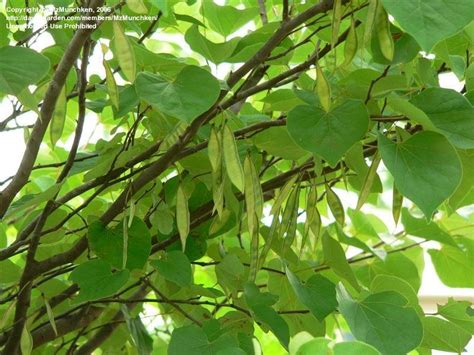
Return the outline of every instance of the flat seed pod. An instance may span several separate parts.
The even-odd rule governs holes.
[[[335,192],[326,184],[326,199],[329,207],[337,223],[342,226],[344,225],[345,218],[345,214],[343,206],[339,198]]]
[[[229,177],[231,182],[242,192],[244,192],[244,174],[241,162],[239,156],[236,142],[233,133],[227,125],[223,129],[223,146],[224,158],[227,174]]]
[[[110,98],[112,105],[117,109],[115,110],[119,110],[119,94],[115,79],[112,71],[107,61],[103,60],[103,65],[105,69],[106,77],[106,82],[107,92]]]
[[[340,0],[335,0],[334,3],[333,11],[332,26],[332,39],[331,46],[334,47],[337,42],[340,25],[342,18],[342,1]]]
[[[374,157],[370,167],[365,177],[359,196],[356,208],[357,211],[363,206],[367,199],[369,195],[376,177],[377,175],[377,169],[381,160],[381,156],[378,152]]]
[[[61,91],[56,103],[55,108],[51,122],[50,129],[50,133],[51,143],[54,148],[57,142],[61,137],[64,127],[66,115],[67,102],[66,91],[66,87],[64,86]]]
[[[48,319],[55,334],[58,335],[54,314],[50,305],[47,299],[45,297],[44,299],[45,306],[47,313]]]
[[[32,353],[33,347],[33,340],[31,334],[27,328],[27,327],[26,323],[23,328],[21,336],[20,343],[21,354],[24,355],[29,355]]]
[[[392,61],[394,54],[394,42],[391,34],[390,27],[390,23],[388,19],[388,15],[382,6],[377,6],[377,14],[375,24],[375,28],[381,52],[387,60]]]
[[[222,147],[219,136],[217,130],[213,127],[210,134],[209,138],[208,147],[208,154],[210,163],[214,173],[215,172],[220,168],[220,166],[222,158],[222,151],[221,147]]]
[[[331,93],[330,86],[319,64],[317,64],[316,69],[317,73],[316,86],[317,93],[320,101],[320,104],[327,113],[330,109],[331,103]]]
[[[359,44],[358,43],[358,39],[355,24],[354,19],[352,19],[351,26],[345,42],[344,49],[344,61],[343,65],[345,66],[350,64],[354,58],[357,53],[358,48]]]
[[[374,25],[377,12],[377,7],[379,6],[378,1],[379,0],[370,0],[367,12],[367,17],[366,17],[364,34],[363,39],[363,45],[364,45],[370,41],[371,36]]]
[[[279,219],[280,211],[279,209],[274,215],[272,221],[266,242],[260,256],[259,263],[259,267],[263,266],[264,263],[267,255],[271,248],[273,241],[278,230],[279,230],[280,223]]]
[[[114,41],[114,54],[116,57],[122,71],[126,77],[130,82],[134,82],[136,75],[136,62],[135,53],[133,48],[129,40],[126,36],[121,23],[115,20],[113,23]]]
[[[272,215],[278,214],[284,201],[289,195],[295,182],[298,177],[299,176],[293,176],[280,190],[272,206],[270,213]]]
[[[395,224],[399,224],[398,223],[400,217],[403,201],[403,196],[398,190],[394,183],[393,187],[392,204],[392,214]]]
[[[249,231],[253,231],[258,223],[258,219],[262,217],[263,209],[263,196],[260,183],[259,177],[249,154],[244,161],[245,190],[245,198],[246,204],[249,223]]]
[[[190,229],[190,217],[188,205],[188,201],[182,185],[181,184],[178,188],[177,192],[176,212],[177,226],[180,237],[183,252],[185,250],[186,242]]]
[[[301,245],[301,250],[303,249],[306,243],[307,239],[311,226],[319,215],[316,204],[318,199],[316,186],[312,186],[309,190],[307,194],[306,205],[306,217],[303,237]]]

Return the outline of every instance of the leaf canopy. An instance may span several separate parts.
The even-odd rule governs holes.
[[[474,311],[469,303],[451,298],[433,313],[423,298],[438,281],[448,287],[445,291],[455,297],[453,288],[473,290],[474,228],[474,0],[313,0],[309,1],[257,0],[120,0],[76,1],[10,0],[0,11],[0,354],[172,354],[252,355],[256,354],[365,355],[429,354],[436,350],[461,353],[474,333]],[[433,264],[437,280],[425,268],[425,261]]]

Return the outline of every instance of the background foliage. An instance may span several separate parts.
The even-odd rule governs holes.
[[[96,350],[100,354],[267,354],[430,354],[432,349],[461,353],[474,332],[473,310],[468,302],[450,300],[434,314],[424,314],[417,298],[424,266],[424,244],[442,282],[449,287],[473,288],[474,160],[474,0],[364,1],[228,0],[222,7],[209,0],[150,0],[108,1],[104,10],[102,0],[74,4],[69,0],[8,0],[0,14],[0,93],[9,112],[1,112],[0,133],[23,128],[26,148],[17,174],[3,181],[0,196],[0,346],[4,354],[87,354]],[[51,25],[75,24],[75,20],[51,21],[49,28],[25,28],[26,22],[7,20],[15,8],[42,8],[50,3],[72,9],[79,6],[108,14],[157,16],[151,21],[100,21],[96,29],[58,29]],[[465,83],[461,92],[439,87],[439,74],[450,72]],[[94,120],[98,120],[91,138],[84,133]],[[27,113],[36,119],[31,125],[21,123]]]

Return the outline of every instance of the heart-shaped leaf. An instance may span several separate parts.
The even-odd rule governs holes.
[[[410,199],[422,210],[429,220],[436,208],[455,191],[462,177],[462,167],[456,151],[444,136],[435,132],[424,131],[416,134],[405,141],[398,144],[381,135],[379,137],[379,146],[383,161],[395,180],[395,184],[400,193]]]
[[[16,95],[19,95],[28,85],[37,83],[39,80],[45,76],[49,69],[50,65],[48,58],[28,48],[6,46],[1,48],[0,49],[0,92]]]
[[[268,326],[285,348],[288,348],[289,338],[289,328],[283,317],[277,313],[271,306],[275,304],[279,297],[267,292],[261,292],[255,284],[247,283],[244,287],[244,298],[252,313],[256,320]]]
[[[175,80],[171,81],[161,76],[147,72],[143,72],[138,75],[135,83],[138,96],[152,105],[165,114],[172,116],[187,122],[191,122],[195,118],[209,109],[214,104],[218,97],[220,92],[219,82],[207,71],[196,66],[186,66],[180,71]]]
[[[101,222],[97,221],[90,224],[88,234],[89,244],[98,257],[108,262],[117,269],[121,269],[123,265],[123,246],[124,242],[123,225],[121,222],[113,229],[106,228]],[[135,217],[128,229],[128,240],[126,268],[130,270],[135,269],[142,269],[146,262],[151,250],[151,236],[147,227],[142,221]]]
[[[193,281],[193,275],[191,265],[187,256],[183,252],[175,250],[177,251],[171,251],[165,254],[162,259],[158,260],[153,260],[151,263],[165,279],[175,283],[181,287],[187,287],[191,285]]]
[[[337,305],[335,285],[328,279],[320,275],[314,275],[309,278],[305,284],[302,284],[298,277],[287,268],[286,267],[286,272],[288,279],[300,302],[307,307],[318,320],[322,322],[326,316],[333,312],[336,309]]]
[[[219,43],[215,43],[206,38],[205,36],[200,33],[197,25],[192,25],[187,31],[185,35],[185,39],[191,48],[193,50],[197,52],[214,63],[220,63],[224,62],[232,55],[240,40],[240,38],[234,38],[230,40]]]
[[[71,274],[70,279],[79,285],[80,291],[78,296],[75,300],[75,303],[79,303],[102,298],[110,296],[117,292],[127,281],[129,277],[129,270],[122,270],[112,274],[111,266],[105,261],[97,259],[88,261],[78,266]]]
[[[296,143],[303,148],[320,156],[326,160],[331,166],[335,166],[347,150],[355,143],[363,137],[368,128],[369,119],[367,110],[365,106],[362,102],[354,100],[348,100],[330,111],[326,112],[320,108],[313,106],[298,106],[289,112],[287,124],[289,133]]]
[[[423,339],[423,329],[421,321],[414,308],[407,306],[407,300],[397,292],[391,291],[376,293],[370,295],[361,301],[354,300],[340,284],[337,290],[337,296],[340,310],[356,339],[372,345],[379,350],[382,354],[399,355],[406,354],[417,347]]]
[[[472,0],[421,0],[411,1],[389,0],[382,0],[383,5],[389,14],[391,14],[404,30],[413,36],[416,40],[426,52],[430,51],[436,43],[457,33],[470,23],[474,17],[474,8]]]
[[[410,102],[426,113],[429,118],[439,132],[444,134],[453,145],[462,149],[470,149],[474,148],[474,108],[466,97],[452,89],[438,88],[428,88],[412,99]]]

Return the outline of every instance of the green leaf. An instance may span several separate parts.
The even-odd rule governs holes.
[[[383,161],[385,165],[394,177],[396,186],[400,193],[414,202],[422,211],[429,220],[437,207],[454,192],[458,185],[462,176],[462,169],[457,153],[445,137],[438,133],[426,131],[418,133],[402,143],[395,143],[379,134],[379,146]]]
[[[457,247],[457,245],[451,235],[446,232],[439,227],[435,222],[431,221],[429,222],[425,219],[421,219],[413,217],[406,208],[402,208],[402,224],[404,225],[406,233],[415,236],[430,240],[438,241],[438,242]]]
[[[474,148],[474,108],[468,100],[461,94],[451,89],[439,88],[428,88],[410,100],[411,103],[426,113],[431,121],[439,132],[445,135],[448,140],[455,146],[462,149],[469,149]]]
[[[214,63],[218,64],[226,61],[227,58],[231,57],[239,42],[241,38],[234,38],[228,41],[220,43],[215,43],[209,40],[203,35],[199,31],[198,25],[193,25],[186,31],[185,38],[191,49],[200,54]]]
[[[207,337],[204,331],[195,325],[191,325],[186,327],[178,328],[173,331],[171,339],[168,350],[168,355],[183,355],[198,352],[204,354],[203,350],[209,345]]]
[[[28,85],[35,84],[46,75],[50,67],[50,62],[46,57],[29,48],[5,46],[5,47],[0,48],[0,92],[2,92],[14,95],[19,95]]]
[[[91,247],[98,257],[108,262],[117,269],[121,269],[123,265],[124,233],[123,228],[123,223],[119,223],[115,228],[111,229],[104,226],[99,220],[89,225],[88,238]],[[151,248],[151,236],[147,227],[143,221],[135,217],[128,229],[128,240],[126,268],[130,270],[143,268],[150,254]]]
[[[334,355],[380,355],[380,352],[375,348],[365,343],[357,341],[349,341],[335,344],[333,351]]]
[[[48,188],[46,190],[36,194],[30,194],[24,195],[19,199],[13,203],[12,203],[5,216],[4,219],[14,216],[21,212],[23,213],[33,206],[36,207],[49,200],[53,198],[60,190],[62,186],[62,182],[58,184],[55,184]]]
[[[127,4],[130,9],[134,12],[140,14],[147,14],[148,12],[148,10],[142,0],[127,0]]]
[[[158,8],[163,14],[166,18],[168,15],[168,0],[150,0],[150,3]]]
[[[465,330],[450,322],[436,317],[425,317],[423,320],[424,336],[422,345],[430,349],[434,349],[443,351],[460,353],[464,351],[465,347],[471,339],[471,334]]]
[[[472,0],[422,0],[410,1],[382,0],[382,3],[387,11],[391,14],[404,30],[413,36],[421,46],[424,51],[429,52],[435,44],[457,33],[474,19],[474,4]]]
[[[337,293],[340,311],[346,320],[352,333],[356,339],[367,343],[375,347],[383,354],[392,355],[405,354],[414,349],[421,343],[423,336],[423,329],[421,321],[416,312],[413,308],[407,306],[407,300],[402,296],[396,292],[390,291],[372,294],[360,301],[354,300],[343,287],[338,286]]]
[[[296,143],[306,150],[314,153],[325,159],[331,166],[335,166],[347,150],[355,143],[363,137],[367,130],[369,121],[367,109],[361,101],[349,100],[327,112],[317,107],[309,106],[298,106],[289,112],[287,124],[289,133]]]
[[[211,355],[230,354],[226,352],[238,346],[237,341],[232,337],[224,335],[212,341],[209,340],[203,329],[195,325],[192,325],[179,328],[175,328],[172,334],[168,349],[168,355],[186,355],[190,354]]]
[[[470,150],[466,151],[458,151],[459,156],[461,160],[463,171],[463,176],[461,182],[456,190],[450,198],[449,203],[450,207],[455,210],[461,207],[469,205],[474,202],[474,150]]]
[[[323,321],[326,317],[336,309],[337,305],[335,284],[326,278],[320,275],[314,275],[309,278],[304,285],[301,282],[287,267],[286,272],[288,279],[300,302],[308,308],[319,321]]]
[[[0,261],[0,284],[4,284],[13,283],[17,281],[21,276],[22,272],[22,270],[19,266],[8,259]]]
[[[255,135],[254,138],[255,145],[260,149],[266,151],[268,154],[290,160],[297,160],[308,153],[295,143],[290,136],[286,127],[273,127],[264,131]]]
[[[411,120],[424,126],[425,129],[436,130],[434,125],[426,114],[425,112],[424,112],[408,100],[405,99],[393,92],[388,96],[387,101],[388,105],[392,108],[397,112],[406,116]]]
[[[121,309],[125,319],[127,326],[129,332],[133,340],[133,343],[138,351],[138,355],[147,355],[152,353],[153,349],[153,339],[148,332],[141,320],[140,316],[131,317],[128,309],[124,304]]]
[[[428,250],[438,276],[444,284],[450,287],[466,287],[470,288],[474,287],[474,278],[471,276],[474,275],[474,265],[471,258],[464,252],[457,248],[445,245],[443,245],[440,250],[432,249]]]
[[[285,321],[271,306],[276,303],[277,297],[267,292],[261,293],[257,286],[251,283],[246,283],[244,287],[244,292],[245,300],[252,312],[256,320],[267,325],[276,336],[282,345],[286,348],[288,348],[289,340],[289,330],[288,325]]]
[[[367,265],[358,270],[357,275],[360,280],[364,277],[360,274],[360,270],[364,270],[369,274],[367,276],[371,282],[375,276],[379,274],[390,275],[395,276],[402,279],[411,285],[412,288],[416,291],[420,290],[421,283],[421,279],[420,275],[424,269],[420,265],[416,264],[416,259],[412,258],[401,253],[389,253],[383,261],[378,260]]]
[[[80,289],[79,294],[75,300],[75,304],[111,296],[121,289],[129,279],[129,270],[123,270],[112,273],[111,266],[105,261],[97,259],[95,260],[91,260],[79,265],[71,274],[70,278],[73,282],[77,283]]]
[[[190,262],[188,258],[183,252],[179,251],[170,251],[164,255],[162,259],[156,260],[151,261],[151,265],[155,267],[162,276],[166,279],[177,284],[182,287],[186,287],[190,286],[193,282],[193,275],[191,266]]]
[[[380,274],[375,276],[370,285],[370,289],[372,293],[379,293],[387,291],[393,291],[398,293],[407,299],[408,302],[407,305],[415,309],[419,309],[421,313],[421,308],[419,308],[418,297],[416,292],[414,288],[406,281],[396,276],[383,274]]]
[[[301,345],[297,350],[295,354],[296,355],[331,355],[328,345],[330,341],[327,339],[321,337],[319,338],[315,338]]]
[[[216,265],[215,271],[218,281],[223,288],[234,292],[239,289],[244,279],[245,268],[243,264],[235,254],[227,254],[217,266]]]
[[[201,12],[206,18],[211,29],[219,33],[225,37],[231,34],[251,20],[257,15],[257,10],[250,8],[240,10],[231,6],[220,6],[211,1],[203,1],[201,7]]]
[[[443,305],[438,305],[438,314],[453,323],[459,326],[467,331],[471,334],[474,334],[474,315],[473,308],[471,302],[467,301],[456,301],[450,297],[447,304]]]
[[[195,118],[209,109],[214,104],[218,97],[220,92],[220,87],[218,81],[207,71],[196,66],[186,66],[180,71],[175,80],[169,81],[162,76],[146,72],[139,73],[136,80],[136,89],[139,97],[151,104],[164,113],[190,123]]]
[[[339,243],[334,239],[326,232],[323,235],[322,240],[323,250],[325,263],[329,265],[334,272],[339,276],[343,278],[350,283],[351,286],[360,292],[360,287],[356,278],[346,258],[344,251]]]

